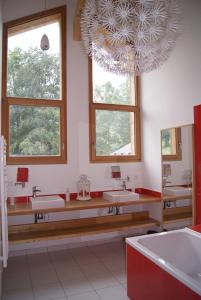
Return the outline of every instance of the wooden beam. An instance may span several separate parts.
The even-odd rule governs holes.
[[[73,39],[76,41],[81,41],[81,37],[80,22],[82,10],[84,6],[85,2],[85,0],[78,0],[74,19],[74,24]]]

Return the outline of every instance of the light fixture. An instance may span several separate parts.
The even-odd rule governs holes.
[[[44,33],[41,39],[40,46],[41,50],[45,51],[43,50],[49,50],[50,46],[49,40],[47,35],[45,34]],[[46,0],[45,0],[44,5],[46,11]]]
[[[86,0],[81,17],[81,33],[84,46],[88,54],[96,61],[107,70],[118,74],[128,74],[133,73],[136,75],[156,69],[169,58],[170,53],[175,44],[177,38],[181,28],[181,9],[180,0]]]
[[[49,41],[49,40],[46,34],[44,34],[41,39],[41,41],[40,46],[42,50],[48,50],[50,48]]]

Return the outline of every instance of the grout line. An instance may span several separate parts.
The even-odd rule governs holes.
[[[33,285],[31,276],[31,272],[29,263],[28,256],[29,255],[25,254],[26,263],[28,268],[28,272],[30,280],[32,293],[33,295],[33,299],[36,300],[37,300],[35,296],[34,289],[33,290]]]

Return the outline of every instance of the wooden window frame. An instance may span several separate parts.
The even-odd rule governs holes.
[[[3,51],[2,74],[2,132],[7,142],[7,163],[11,165],[24,164],[62,164],[67,162],[67,139],[66,134],[67,130],[66,125],[66,96],[67,98],[66,89],[66,6],[59,7],[44,11],[12,21],[3,24]],[[23,30],[24,25],[29,22],[36,22],[36,24],[39,19],[38,25],[43,17],[47,19],[56,14],[59,14],[61,18],[60,26],[61,56],[61,100],[52,100],[28,98],[7,97],[7,52],[8,30],[14,27],[18,26]],[[9,106],[12,105],[42,107],[54,107],[60,109],[60,156],[16,156],[18,157],[9,156]]]
[[[169,129],[174,129],[175,131],[175,142],[176,154],[162,155],[162,160],[165,161],[178,161],[182,160],[182,156],[181,143],[181,128],[179,127],[177,128],[171,128]],[[162,130],[161,132],[161,145],[162,147]],[[161,152],[162,152],[162,148],[161,147]]]
[[[123,105],[113,104],[97,103],[93,102],[93,86],[92,61],[89,57],[88,64],[89,88],[89,133],[90,155],[90,162],[93,163],[119,162],[134,162],[141,161],[141,144],[140,121],[140,94],[139,90],[140,86],[140,80],[139,76],[135,77],[134,81],[135,91],[135,105]],[[103,156],[97,156],[96,153],[96,110],[120,111],[125,112],[130,112],[134,114],[134,127],[133,129],[134,135],[135,155],[125,155]]]

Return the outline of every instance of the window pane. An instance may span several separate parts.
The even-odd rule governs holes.
[[[134,113],[118,111],[96,110],[96,156],[103,156],[126,155],[134,155],[135,153],[133,138],[134,134],[133,130],[134,126]]]
[[[177,151],[176,144],[176,133],[175,128],[171,128],[173,129],[168,129],[162,130],[162,154],[165,155],[176,155],[176,149]]]
[[[106,71],[102,68],[93,60],[92,66],[93,82],[93,102],[100,103],[114,104],[129,105],[135,105],[134,79],[133,76],[127,76],[117,75]]]
[[[46,19],[44,18],[34,22],[30,22],[26,23],[26,28],[22,28],[19,26],[13,27],[8,30],[8,51],[7,56],[8,60],[7,69],[7,95],[11,97],[36,98],[37,99],[61,99],[60,74],[60,22],[55,20],[48,23],[44,23]],[[48,36],[50,44],[50,49],[45,51],[40,49],[40,45],[41,37],[45,34]]]
[[[22,106],[11,105],[9,108],[10,141],[10,156],[60,156],[60,109],[56,107],[44,107]]]

